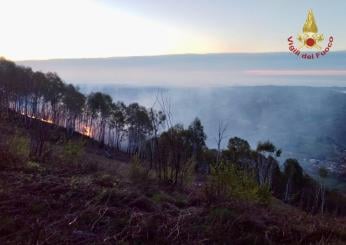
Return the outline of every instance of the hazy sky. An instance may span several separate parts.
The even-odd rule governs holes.
[[[305,21],[308,9],[313,8],[319,31],[326,36],[333,35],[335,39],[334,50],[346,50],[346,32],[344,26],[346,22],[346,1],[342,0],[327,1],[323,0],[238,0],[133,0],[0,0],[0,55],[14,60],[33,59],[129,56],[187,53],[240,52],[254,52],[287,51],[287,39],[291,34],[296,35],[300,32]]]

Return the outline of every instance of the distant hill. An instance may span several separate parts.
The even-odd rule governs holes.
[[[140,85],[169,86],[199,86],[203,85],[212,86],[251,85],[298,85],[321,86],[346,86],[346,74],[345,70],[346,58],[346,52],[333,52],[322,58],[309,61],[300,59],[287,52],[283,53],[258,53],[254,54],[238,53],[211,54],[199,55],[189,54],[153,56],[124,57],[82,59],[64,59],[29,61],[19,61],[18,64],[29,66],[37,70],[58,72],[67,82],[82,84],[116,84],[136,86]]]

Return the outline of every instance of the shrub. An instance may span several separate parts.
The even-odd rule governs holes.
[[[208,217],[210,223],[216,223],[214,222],[221,223],[226,223],[226,222],[234,219],[234,215],[230,209],[223,207],[215,207],[209,212]]]
[[[257,192],[257,202],[264,205],[268,205],[270,204],[272,195],[270,190],[270,186],[267,184],[265,185],[259,186]]]
[[[23,160],[20,159],[15,155],[9,152],[7,147],[0,146],[0,171],[3,170],[20,167],[21,166],[23,165]]]
[[[68,162],[73,164],[78,162],[79,161],[81,156],[83,155],[84,151],[85,142],[83,141],[71,142],[73,141],[69,141],[64,145],[63,152],[63,157],[64,161]]]
[[[28,172],[39,172],[43,170],[43,169],[40,165],[40,164],[34,161],[28,161],[25,166],[25,171]]]
[[[0,170],[10,169],[15,168],[21,168],[25,165],[24,164],[28,159],[30,151],[30,147],[29,140],[28,138],[24,136],[20,136],[16,133],[14,133],[14,136],[7,140],[6,144],[2,145],[0,145]]]
[[[168,202],[172,203],[176,200],[170,196],[163,192],[157,192],[153,194],[151,198],[152,200],[155,204],[159,204],[164,202]]]
[[[19,225],[17,223],[15,219],[15,217],[7,216],[2,216],[1,214],[0,219],[1,220],[0,227],[0,236],[5,236],[9,234],[15,233],[19,229]]]
[[[99,176],[93,181],[97,184],[103,187],[111,188],[115,186],[117,183],[118,182],[117,179],[112,176],[108,174],[104,174]]]
[[[24,161],[28,159],[30,151],[30,143],[28,137],[22,136],[20,136],[16,133],[15,132],[15,136],[11,138],[8,142],[9,151],[11,154],[16,156]]]
[[[144,166],[142,166],[141,162],[137,154],[131,159],[130,166],[130,171],[129,175],[131,180],[136,183],[144,183],[148,181],[149,177],[149,171],[144,168]]]
[[[37,214],[48,213],[49,210],[46,203],[41,201],[35,200],[36,201],[31,201],[33,202],[29,204],[30,213],[33,214]]]
[[[183,166],[182,170],[179,175],[180,183],[183,187],[183,185],[188,185],[192,183],[193,181],[194,174],[194,170],[196,167],[196,162],[193,158],[189,158],[191,159],[188,159],[186,164],[184,165]]]
[[[84,161],[78,165],[78,168],[83,172],[81,173],[87,174],[94,173],[98,171],[99,169],[99,163],[97,161],[91,160],[86,160]]]
[[[230,198],[236,198],[242,200],[255,202],[263,204],[269,204],[271,195],[270,190],[268,186],[259,186],[256,181],[253,175],[245,170],[238,167],[233,164],[225,164],[223,162],[217,165],[211,166],[211,174],[206,185],[206,189],[205,190],[207,199],[210,201],[217,200],[226,200]]]

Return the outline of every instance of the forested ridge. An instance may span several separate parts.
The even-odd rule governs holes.
[[[174,122],[169,100],[158,94],[151,109],[135,103],[127,105],[120,101],[115,102],[108,94],[97,92],[85,95],[75,86],[64,82],[56,73],[35,71],[27,67],[17,66],[14,62],[0,59],[0,173],[5,181],[0,182],[0,217],[6,220],[0,228],[0,237],[5,243],[22,242],[23,237],[31,235],[28,243],[43,244],[47,240],[57,244],[61,238],[65,242],[84,242],[113,243],[117,241],[133,241],[169,243],[187,243],[192,240],[202,243],[235,241],[240,244],[257,240],[267,243],[317,242],[342,241],[346,235],[332,225],[333,218],[346,215],[346,199],[343,194],[325,188],[324,179],[328,174],[327,169],[321,168],[319,182],[313,179],[305,173],[296,159],[286,159],[281,169],[278,162],[282,151],[270,141],[259,142],[256,149],[252,149],[247,141],[237,137],[225,139],[226,123],[215,122],[217,134],[217,149],[207,149],[203,125],[197,117],[187,128]],[[302,231],[292,219],[288,219],[289,227],[283,227],[265,215],[280,217],[280,207],[303,220],[314,224],[313,228]],[[53,229],[58,214],[52,211],[54,204],[61,213],[59,204],[71,200],[65,215]],[[24,204],[31,193],[36,193],[43,200],[35,199],[34,207]],[[30,226],[17,223],[27,215],[35,223]],[[87,203],[83,206],[74,195],[79,195]],[[221,142],[228,139],[227,149],[221,149]],[[238,223],[240,231],[231,227],[240,220],[245,223]],[[237,212],[248,213],[244,221]],[[243,205],[253,208],[253,212],[242,209]],[[199,215],[200,226],[192,220]],[[52,195],[58,198],[57,203],[52,204]],[[158,228],[163,234],[153,231]],[[16,191],[21,197],[13,196]],[[237,238],[239,231],[243,235]],[[43,218],[46,214],[49,220]],[[265,236],[261,235],[266,230]]]

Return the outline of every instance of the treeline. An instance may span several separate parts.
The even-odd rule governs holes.
[[[35,71],[30,68],[16,65],[15,63],[2,58],[0,62],[0,117],[15,115],[20,115],[27,126],[35,129],[31,136],[31,157],[40,160],[42,157],[44,145],[48,138],[45,128],[47,122],[53,127],[58,126],[66,128],[67,136],[72,136],[74,132],[78,132],[89,137],[96,139],[101,145],[112,150],[125,151],[131,155],[137,155],[141,158],[150,161],[149,168],[155,171],[159,179],[176,185],[182,182],[183,175],[192,158],[199,159],[202,151],[205,147],[205,136],[201,122],[197,119],[186,129],[181,125],[172,125],[170,106],[164,98],[158,99],[157,103],[161,109],[147,108],[136,103],[125,105],[122,101],[114,102],[110,95],[99,92],[84,95],[74,85],[65,83],[56,73]],[[37,121],[45,121],[38,128]]]
[[[247,141],[237,137],[234,137],[229,140],[227,149],[223,150],[221,156],[220,164],[216,164],[215,169],[216,175],[220,175],[227,180],[227,174],[233,174],[229,170],[235,167],[241,170],[240,174],[244,173],[254,177],[258,185],[265,191],[270,191],[273,196],[287,203],[298,207],[310,213],[318,213],[322,214],[326,213],[338,215],[346,215],[346,198],[339,192],[326,189],[326,178],[328,175],[328,170],[322,167],[319,171],[319,182],[307,175],[296,159],[289,159],[285,160],[281,169],[280,168],[278,160],[281,154],[281,150],[276,148],[276,146],[269,141],[263,142],[259,142],[255,150],[252,149]],[[217,154],[216,151],[208,150],[214,152],[212,163],[215,162]],[[221,174],[219,170],[222,169]]]
[[[157,134],[160,128],[163,124],[166,118],[165,114],[161,111],[157,111],[152,108],[148,109],[136,103],[131,104],[127,106],[122,102],[113,102],[112,97],[106,94],[100,92],[92,93],[86,96],[80,92],[78,88],[71,84],[67,84],[55,73],[45,73],[38,71],[34,72],[31,68],[19,66],[12,62],[2,58],[0,61],[0,99],[1,113],[4,115],[11,110],[20,113],[28,118],[36,119],[66,128],[69,135],[77,132],[95,139],[101,143],[120,150],[123,142],[127,140],[127,151],[132,154],[139,152],[145,140]]]
[[[236,137],[229,139],[227,150],[220,147],[224,132],[219,128],[218,150],[208,149],[205,142],[206,136],[201,122],[197,117],[187,128],[172,123],[172,116],[169,103],[162,98],[157,101],[160,109],[147,108],[136,103],[125,105],[122,101],[114,102],[111,96],[98,92],[85,95],[80,92],[77,87],[65,83],[56,73],[35,71],[30,68],[19,66],[12,62],[5,59],[0,59],[0,117],[10,117],[14,114],[19,115],[28,127],[37,127],[31,137],[31,157],[37,159],[42,157],[44,143],[47,139],[47,133],[44,125],[50,124],[52,128],[58,126],[65,128],[67,137],[71,137],[76,132],[95,139],[103,146],[112,150],[125,151],[131,155],[136,155],[147,163],[144,167],[149,171],[153,171],[159,180],[175,185],[182,185],[191,171],[206,176],[211,176],[217,180],[212,187],[211,197],[215,198],[224,197],[233,192],[232,181],[242,175],[236,185],[244,185],[245,193],[256,189],[256,193],[269,194],[288,203],[298,206],[309,212],[344,214],[346,207],[346,200],[336,192],[327,191],[323,182],[317,182],[305,174],[298,162],[293,159],[286,160],[281,170],[277,159],[281,154],[281,150],[276,148],[271,142],[260,142],[255,150],[251,149],[248,142]],[[322,180],[328,173],[322,168],[320,174]],[[36,126],[38,121],[43,121],[40,127]],[[255,189],[248,189],[255,184]]]

